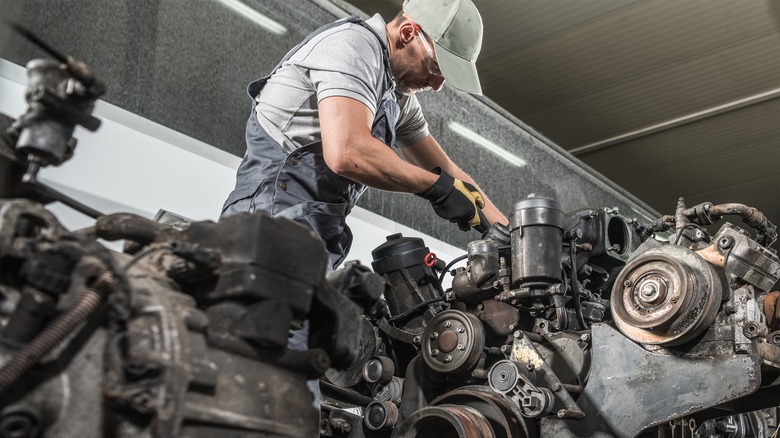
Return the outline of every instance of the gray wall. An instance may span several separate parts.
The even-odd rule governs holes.
[[[250,81],[264,74],[292,47],[310,31],[346,12],[325,0],[243,0],[249,5],[287,27],[287,33],[280,36],[272,34],[213,0],[38,0],[16,1],[0,0],[0,9],[63,52],[84,60],[107,84],[106,101],[239,156],[244,154],[243,127],[251,104],[244,90]],[[476,179],[502,211],[509,216],[515,203],[530,193],[538,193],[558,199],[566,211],[587,207],[617,207],[627,216],[643,215],[655,218],[655,212],[563,151],[485,98],[477,98],[446,87],[442,92],[422,94],[420,98],[433,133],[451,157]],[[425,201],[413,196],[369,190],[361,201],[362,207],[460,247],[479,236],[474,232],[462,233],[453,225],[437,218]],[[449,130],[446,125],[450,120],[459,122],[528,162],[525,167],[515,167]],[[16,35],[6,40],[0,56],[21,65],[46,55]],[[339,2],[351,12],[357,11]]]

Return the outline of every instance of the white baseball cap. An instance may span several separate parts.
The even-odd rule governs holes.
[[[476,67],[476,61],[482,46],[483,28],[481,17],[476,7],[471,0],[404,0],[403,11],[428,35],[433,39],[438,63],[444,77],[455,88],[469,93],[481,95],[482,91]]]

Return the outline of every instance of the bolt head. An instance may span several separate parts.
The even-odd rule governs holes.
[[[444,362],[447,363],[451,362],[453,359],[451,355],[448,355],[444,357]]]

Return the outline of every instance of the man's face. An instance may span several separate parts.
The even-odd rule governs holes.
[[[433,48],[433,42],[418,28],[412,40],[390,60],[391,67],[396,83],[396,89],[400,94],[409,95],[432,89],[439,92],[445,81],[440,71]]]

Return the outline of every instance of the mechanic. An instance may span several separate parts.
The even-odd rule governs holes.
[[[366,21],[353,17],[324,26],[311,34],[285,56],[269,75],[249,84],[248,92],[254,104],[246,128],[247,151],[238,169],[236,186],[224,204],[222,217],[261,209],[298,222],[316,231],[325,242],[333,269],[343,261],[351,245],[352,236],[345,219],[367,186],[378,189],[416,194],[430,201],[435,212],[466,231],[473,227],[484,230],[494,222],[508,223],[506,218],[481,191],[473,180],[450,159],[430,134],[415,93],[431,89],[439,91],[447,79],[454,88],[470,93],[482,94],[475,64],[482,42],[482,20],[472,0],[407,0],[398,15],[387,25],[378,13]]]

